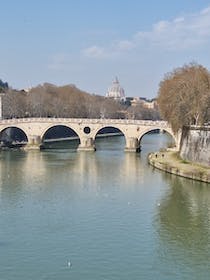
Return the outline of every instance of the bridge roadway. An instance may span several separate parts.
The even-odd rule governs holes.
[[[20,119],[10,119],[0,120],[0,136],[4,130],[12,127],[18,128],[23,131],[26,137],[27,141],[26,148],[40,148],[40,145],[43,143],[46,132],[51,128],[55,126],[64,126],[70,128],[75,131],[81,141],[78,147],[78,150],[92,151],[95,150],[95,140],[96,136],[100,129],[107,127],[113,127],[118,129],[124,134],[125,138],[125,151],[136,152],[140,150],[140,143],[143,136],[147,133],[154,130],[159,129],[168,132],[173,138],[175,142],[177,149],[179,148],[180,139],[180,135],[174,135],[173,131],[168,123],[164,121],[138,120],[122,119],[89,119],[67,118],[24,118]]]

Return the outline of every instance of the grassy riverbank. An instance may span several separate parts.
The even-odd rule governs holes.
[[[194,163],[186,161],[180,158],[178,152],[170,151],[163,151],[165,152],[161,152],[153,153],[149,154],[148,159],[149,163],[153,166],[159,169],[169,173],[176,174],[176,175],[191,179],[205,182],[210,183],[210,167],[201,165]]]

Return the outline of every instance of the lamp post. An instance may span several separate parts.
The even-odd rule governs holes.
[[[2,97],[6,94],[4,92],[0,92],[0,120],[2,120],[3,109],[2,106],[3,108]]]

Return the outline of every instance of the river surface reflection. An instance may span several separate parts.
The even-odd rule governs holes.
[[[155,170],[147,164],[146,156],[149,152],[157,150],[168,142],[166,134],[152,134],[144,136],[142,146],[142,154],[123,153],[124,141],[123,137],[117,137],[113,139],[97,139],[97,149],[96,153],[77,152],[67,148],[38,151],[1,151],[0,156],[0,279],[6,280],[19,279],[98,279],[209,279],[210,271],[210,185],[184,179]]]

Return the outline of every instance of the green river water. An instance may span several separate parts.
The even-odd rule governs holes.
[[[60,143],[55,149],[39,151],[1,151],[0,156],[0,280],[51,280],[55,279],[94,280],[117,280],[158,279],[162,280],[179,279],[210,279],[210,185],[181,178],[155,170],[147,164],[146,156],[149,152],[158,150],[166,145],[168,141],[166,134],[151,134],[143,137],[141,154],[124,153],[124,137],[116,137],[97,140],[97,152],[77,152]]]

